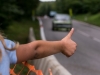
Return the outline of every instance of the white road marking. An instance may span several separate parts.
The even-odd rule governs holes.
[[[42,19],[39,19],[40,31],[40,33],[42,40],[46,40],[44,32],[43,24],[41,20]]]
[[[78,32],[85,36],[90,38],[91,36],[88,34],[82,31],[78,30],[77,29]],[[100,39],[96,38],[97,37],[92,37],[93,41],[94,39],[95,41],[100,43]]]
[[[100,39],[94,37],[93,40],[94,40],[100,43]]]
[[[42,38],[42,40],[46,40],[46,38],[45,39],[44,28],[43,28],[43,23],[42,22],[41,19],[38,19],[39,20],[39,24],[40,24],[40,34],[41,34],[41,38]],[[63,75],[73,75],[66,69],[61,64],[59,65],[61,70],[60,70],[61,72],[58,73],[63,73]],[[56,58],[55,58],[56,60],[55,61],[59,63]],[[55,70],[57,70],[57,68]],[[41,25],[42,25],[42,26]],[[54,56],[55,57],[55,56]],[[50,64],[49,64],[50,65]],[[63,71],[62,71],[63,70]]]
[[[89,37],[89,35],[88,34],[83,32],[84,31],[77,30],[77,31],[87,37]]]
[[[43,25],[42,21],[40,19],[39,24],[42,25]]]

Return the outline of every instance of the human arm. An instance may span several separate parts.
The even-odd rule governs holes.
[[[19,45],[19,46],[16,50],[17,53],[17,57],[18,61],[16,62],[21,62],[26,61],[32,59],[37,59],[45,57],[53,54],[61,52],[67,56],[68,57],[70,56],[75,52],[76,48],[76,43],[75,42],[71,40],[71,37],[74,31],[74,29],[72,29],[67,36],[62,39],[63,40],[55,41],[46,41],[40,40],[31,42],[27,44],[25,44]]]

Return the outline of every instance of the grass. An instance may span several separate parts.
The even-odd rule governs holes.
[[[100,13],[96,14],[92,14],[94,15],[90,14],[86,14],[76,15],[75,14],[74,19],[86,22],[100,27]]]
[[[40,30],[39,32],[39,26],[38,21],[24,20],[26,19],[23,20],[19,22],[13,21],[11,25],[5,30],[3,31],[5,35],[8,39],[10,39],[14,41],[18,41],[20,44],[24,44],[28,42],[29,30],[29,29],[31,26],[34,30],[36,40],[40,40],[40,32],[39,34]],[[18,64],[16,68],[15,69],[15,73],[18,73],[21,69],[23,67],[22,64]],[[26,75],[28,71],[28,69],[26,66],[25,68],[21,74],[22,75]],[[11,69],[13,66],[15,65],[11,65]]]
[[[7,30],[4,31],[6,37],[12,40],[17,41],[22,44],[25,43],[29,42],[28,41],[29,32],[29,28],[32,27],[34,29],[35,37],[37,40],[40,39],[40,32],[39,34],[40,30],[39,32],[39,26],[38,21],[24,20],[23,20],[19,22],[14,21],[7,29]]]

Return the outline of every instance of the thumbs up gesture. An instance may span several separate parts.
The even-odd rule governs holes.
[[[65,37],[61,40],[62,44],[62,49],[63,47],[62,52],[62,53],[66,55],[68,57],[69,57],[74,54],[74,53],[76,49],[77,44],[71,39],[72,35],[74,31],[74,28],[71,29],[71,30],[66,37]]]

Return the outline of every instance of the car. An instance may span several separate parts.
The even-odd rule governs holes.
[[[50,11],[50,17],[52,18],[56,15],[56,11]]]
[[[72,27],[72,21],[70,16],[66,14],[56,14],[53,20],[52,21],[52,30],[57,30],[61,29],[59,30],[63,29],[67,31],[70,31]]]

